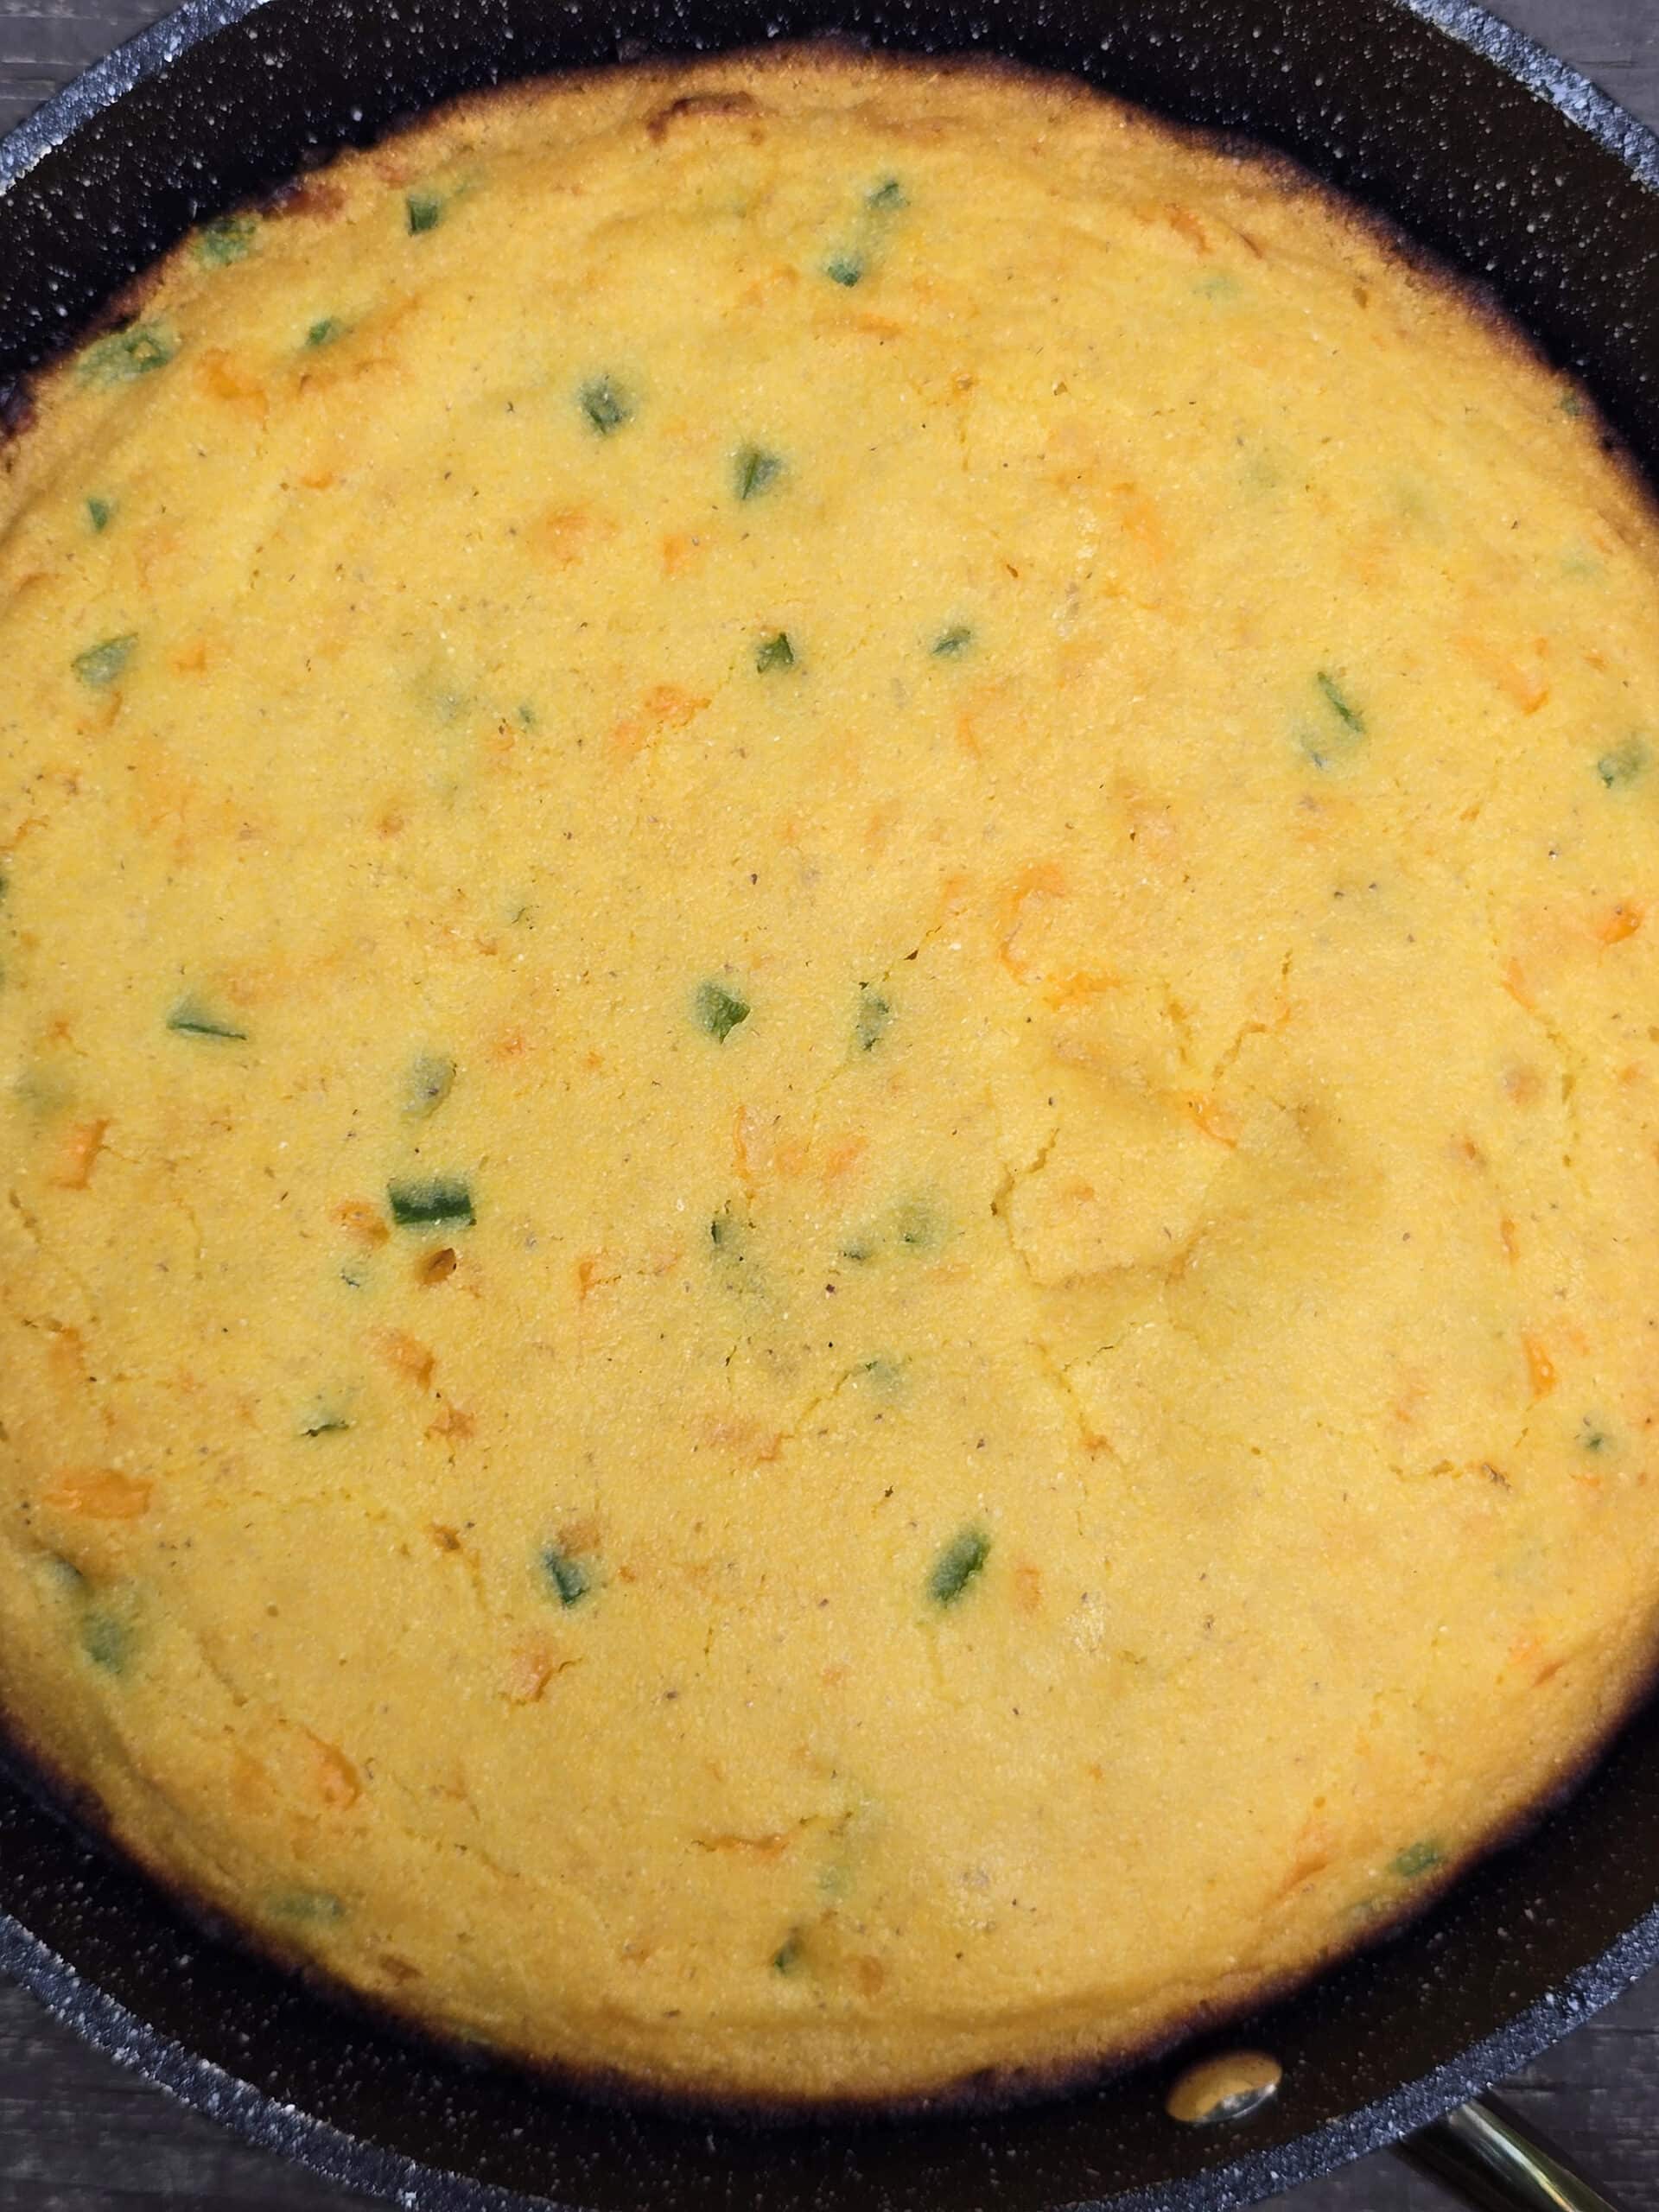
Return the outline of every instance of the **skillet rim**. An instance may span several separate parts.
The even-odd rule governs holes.
[[[0,1973],[16,1981],[88,2045],[258,2147],[283,2156],[327,2181],[429,2212],[582,2212],[569,2200],[530,2194],[415,2158],[343,2129],[255,2087],[156,2028],[87,1978],[10,1912],[0,1909]],[[1656,1905],[1577,1974],[1496,2030],[1437,2067],[1382,2096],[1277,2145],[1259,2146],[1192,2175],[1098,2199],[1072,2200],[1064,2212],[1185,2212],[1185,2209],[1257,2204],[1395,2144],[1520,2069],[1618,1996],[1659,1960],[1659,1905]]]
[[[344,2129],[245,2080],[135,2012],[0,1904],[0,1974],[16,1980],[86,2043],[247,2139],[337,2183],[439,2212],[575,2212],[569,2201],[536,2195],[428,2163]],[[1659,1903],[1655,1903],[1593,1958],[1523,2009],[1435,2067],[1279,2145],[1255,2148],[1190,2175],[1072,2204],[1070,2212],[1180,2212],[1180,2208],[1252,2203],[1394,2143],[1536,2056],[1659,1961]],[[1377,0],[1382,10],[1417,19],[1492,66],[1606,152],[1640,188],[1659,198],[1659,134],[1541,44],[1469,0]],[[0,202],[86,125],[210,38],[262,13],[274,0],[186,0],[73,77],[0,139]],[[1593,1752],[1592,1770],[1610,1758],[1649,1687]],[[1362,188],[1326,186],[1376,216]],[[969,58],[994,59],[989,40],[968,50]],[[1460,281],[1484,289],[1484,279],[1464,270]],[[1060,65],[1043,64],[1046,73],[1077,74]],[[838,2130],[849,2123],[831,2114],[826,2125]],[[792,41],[823,33],[791,32]],[[732,2124],[715,2114],[711,2130]]]

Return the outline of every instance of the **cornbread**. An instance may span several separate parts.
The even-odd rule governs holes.
[[[0,464],[0,1706],[26,1751],[172,1888],[412,2024],[578,2075],[671,2096],[776,2105],[1018,2092],[1134,2056],[1374,1939],[1575,1775],[1649,1677],[1659,1641],[1654,1268],[1659,1242],[1659,531],[1585,402],[1496,315],[1299,175],[1035,75],[804,49],[555,80],[468,102],[193,233],[108,326],[47,374]]]

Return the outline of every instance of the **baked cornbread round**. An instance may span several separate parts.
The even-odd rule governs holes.
[[[799,51],[558,82],[468,104],[188,240],[118,326],[49,375],[0,466],[0,1705],[29,1750],[168,1884],[411,2021],[577,2074],[682,2096],[799,2103],[1014,2089],[1123,2057],[1344,1953],[1398,1917],[1575,1772],[1649,1675],[1659,1632],[1653,1255],[1659,1247],[1659,531],[1575,392],[1503,326],[1312,187],[1059,82]]]

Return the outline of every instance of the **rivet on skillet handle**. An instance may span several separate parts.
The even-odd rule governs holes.
[[[1188,2126],[1206,2126],[1233,2124],[1257,2113],[1275,2096],[1283,2075],[1279,2061],[1261,2051],[1243,2049],[1205,2059],[1187,2067],[1171,2085],[1165,2100],[1165,2110],[1172,2119]]]
[[[1398,2156],[1482,2212],[1621,2212],[1620,2206],[1577,2173],[1558,2149],[1531,2129],[1513,2110],[1494,2098],[1479,2097],[1455,2108],[1439,2121],[1394,2146]]]

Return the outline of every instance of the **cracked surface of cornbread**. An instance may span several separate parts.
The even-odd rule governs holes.
[[[1124,2055],[1336,1956],[1398,1916],[1579,1767],[1653,1664],[1659,1520],[1650,1476],[1659,1024],[1649,919],[1659,811],[1659,535],[1573,387],[1327,196],[1065,86],[1009,73],[801,52],[558,82],[472,103],[194,234],[112,329],[41,382],[35,421],[0,453],[0,1700],[33,1751],[172,1884],[413,2021],[574,2071],[684,2095],[806,2102],[1023,2087]]]

